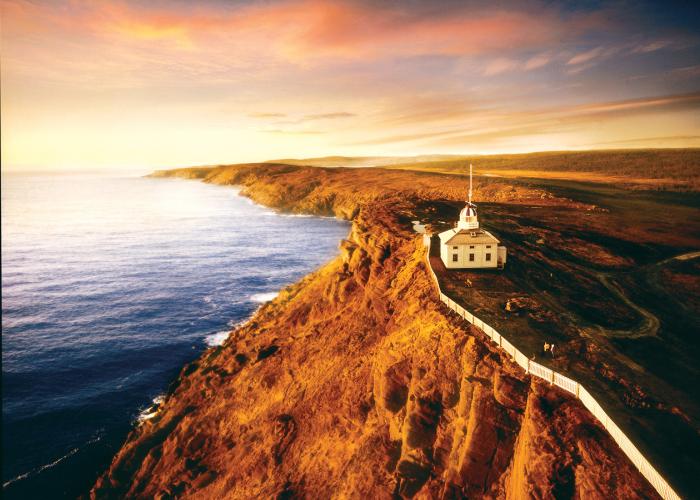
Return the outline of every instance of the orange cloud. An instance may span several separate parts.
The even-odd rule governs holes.
[[[519,63],[514,60],[506,58],[497,58],[490,62],[486,67],[484,71],[484,75],[490,76],[499,74],[508,71],[512,70],[519,67]]]
[[[509,112],[496,109],[474,109],[462,108],[455,113],[448,114],[453,125],[443,124],[436,129],[429,129],[430,122],[424,122],[424,131],[370,138],[365,144],[385,144],[420,141],[433,146],[453,146],[463,144],[471,144],[515,137],[558,132],[568,130],[574,127],[586,127],[599,122],[602,119],[627,118],[646,113],[660,113],[678,110],[691,110],[700,108],[700,92],[687,94],[652,97],[611,102],[593,103],[577,106],[564,106],[556,108],[530,109],[526,111]],[[441,110],[437,109],[431,120],[440,123]]]
[[[12,160],[38,161],[36,152],[43,148],[41,161],[72,161],[90,148],[94,158],[127,163],[158,149],[159,163],[176,158],[173,147],[188,157],[218,162],[231,149],[251,160],[274,144],[286,149],[282,156],[303,156],[308,149],[323,154],[375,144],[380,154],[385,147],[459,147],[467,138],[470,144],[567,129],[635,115],[640,127],[657,127],[642,111],[677,117],[659,125],[689,137],[697,135],[697,126],[687,116],[698,107],[696,97],[607,102],[619,97],[689,91],[698,74],[698,62],[680,50],[692,42],[669,29],[659,40],[633,34],[600,11],[560,7],[540,0],[472,6],[464,2],[370,2],[366,0],[271,0],[264,2],[146,2],[142,0],[89,1],[85,0],[2,0],[2,116],[12,132],[2,153]],[[628,56],[633,70],[622,64],[603,80],[584,73],[574,79],[569,75],[592,68],[602,60]],[[677,70],[658,64],[663,51],[678,49]],[[624,130],[612,130],[609,139],[629,140]],[[644,87],[634,87],[638,74],[645,75]],[[141,144],[141,149],[128,154],[126,144]],[[584,106],[573,106],[587,99],[598,103]],[[185,126],[192,137],[182,140]],[[659,134],[648,130],[638,136]]]
[[[450,9],[438,14],[409,13],[397,7],[375,4],[371,7],[345,2],[321,2],[306,0],[299,10],[275,7],[264,9],[263,19],[278,24],[292,23],[304,28],[283,34],[283,51],[291,60],[302,60],[323,57],[360,58],[373,58],[390,56],[451,55],[455,56],[493,54],[515,47],[522,49],[542,47],[581,33],[591,26],[591,18],[564,21],[551,12],[532,13],[523,11],[479,10],[466,8]]]
[[[574,20],[562,20],[553,12],[508,11],[465,8],[413,12],[398,5],[361,4],[343,0],[330,1],[314,0],[284,1],[227,8],[210,4],[166,9],[123,2],[72,2],[69,7],[60,7],[50,4],[34,4],[24,0],[4,0],[3,14],[11,31],[17,32],[30,27],[34,31],[64,31],[97,38],[117,36],[127,42],[140,41],[166,40],[182,47],[211,47],[212,42],[224,43],[223,48],[234,49],[254,47],[263,54],[270,49],[277,56],[292,62],[304,62],[330,58],[359,58],[406,57],[422,55],[475,55],[493,53],[515,47],[522,49],[542,47],[582,32],[591,26],[591,16]]]
[[[550,63],[552,59],[548,54],[539,54],[534,56],[527,60],[524,66],[526,70],[531,70],[535,69],[540,68]]]
[[[700,92],[686,94],[654,97],[633,99],[621,101],[596,104],[590,104],[574,107],[568,110],[569,114],[582,115],[595,115],[628,112],[634,112],[651,108],[660,109],[664,108],[679,107],[696,108],[700,107]]]

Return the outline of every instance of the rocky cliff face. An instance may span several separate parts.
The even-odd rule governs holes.
[[[505,355],[492,348],[484,335],[455,317],[439,303],[424,263],[424,248],[410,228],[412,203],[425,195],[460,196],[439,179],[416,174],[414,179],[383,177],[381,184],[350,170],[321,170],[277,165],[221,168],[193,175],[211,182],[242,185],[245,194],[260,202],[287,210],[339,215],[354,220],[350,236],[341,243],[340,257],[286,290],[231,335],[223,346],[209,350],[197,361],[187,366],[171,387],[159,414],[133,431],[107,471],[92,489],[92,498],[130,497],[145,498],[330,498],[454,498],[458,497],[537,498],[655,498],[654,492],[580,403],[555,388],[529,377]],[[497,184],[488,184],[481,198],[503,196]],[[542,194],[506,191],[514,200]]]

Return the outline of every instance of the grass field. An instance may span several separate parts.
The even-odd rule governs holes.
[[[414,158],[402,163],[398,160],[384,163],[378,161],[376,165],[383,165],[387,168],[464,175],[468,173],[470,163],[474,165],[475,173],[513,178],[556,179],[619,184],[629,188],[692,191],[700,191],[700,149],[651,149],[647,150],[626,150],[546,152],[502,155],[478,155],[425,160]]]
[[[696,361],[700,355],[698,300],[700,292],[700,217],[700,192],[628,190],[611,184],[543,179],[511,179],[513,183],[545,189],[556,196],[596,208],[590,209],[532,204],[480,203],[480,221],[508,247],[508,263],[504,271],[476,270],[445,270],[438,256],[438,240],[434,237],[431,262],[446,292],[507,337],[519,349],[536,360],[583,383],[638,446],[676,484],[687,492],[688,479],[697,471],[700,421],[700,372]],[[453,226],[463,203],[432,200],[414,215],[435,233]],[[557,358],[542,355],[544,341],[557,344]],[[509,299],[518,304],[513,312],[505,308]]]

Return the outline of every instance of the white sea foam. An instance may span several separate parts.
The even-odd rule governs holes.
[[[261,293],[255,294],[250,297],[250,300],[255,301],[253,302],[264,303],[273,300],[278,294],[278,292],[269,292],[267,293]]]
[[[156,416],[162,405],[165,399],[165,395],[159,395],[152,400],[152,404],[140,412],[137,418],[137,422],[140,424]]]
[[[206,336],[204,340],[207,345],[211,347],[219,346],[223,344],[228,337],[231,330],[227,330],[225,331],[219,332]]]

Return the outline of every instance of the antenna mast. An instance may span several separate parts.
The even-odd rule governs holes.
[[[471,205],[472,193],[472,166],[470,163],[470,175],[469,182],[468,201],[469,205]]]

